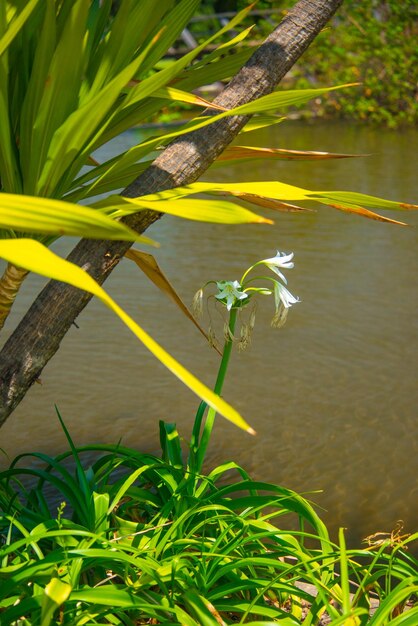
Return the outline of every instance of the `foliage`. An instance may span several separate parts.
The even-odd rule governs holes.
[[[317,116],[342,118],[384,124],[393,128],[404,125],[416,124],[418,119],[418,98],[416,76],[418,57],[416,44],[418,16],[416,0],[406,0],[401,3],[396,0],[345,0],[340,10],[305,53],[302,60],[296,64],[286,78],[286,84],[291,88],[305,88],[323,84],[360,82],[362,87],[336,95],[326,95],[308,105],[306,114],[312,113]],[[249,0],[234,0],[232,8],[227,2],[207,0],[204,4],[209,12],[240,9],[251,4]],[[282,18],[295,3],[290,0],[275,2],[263,0],[257,3],[255,9],[276,9],[278,18]],[[272,26],[268,22],[259,18],[253,36],[262,38]]]
[[[324,96],[311,106],[315,114],[377,123],[393,127],[418,123],[418,101],[417,84],[415,79],[418,56],[416,44],[417,30],[417,6],[415,0],[406,0],[400,4],[397,0],[346,0],[340,10],[303,56],[303,60],[295,65],[286,84],[292,88],[305,88],[334,81],[338,83],[360,81],[361,87],[337,95]],[[284,7],[289,7],[292,3],[286,2]]]
[[[418,536],[383,535],[363,549],[347,550],[341,531],[338,546],[330,541],[326,528],[307,500],[288,489],[251,480],[242,468],[227,462],[206,475],[192,476],[182,461],[180,438],[174,425],[161,424],[162,459],[118,445],[98,445],[76,449],[69,437],[70,451],[52,459],[44,454],[22,455],[0,477],[1,534],[0,603],[1,624],[13,625],[150,624],[205,626],[234,623],[317,624],[324,611],[331,617],[331,624],[414,625],[418,617],[417,606],[403,613],[405,603],[418,589],[418,562],[407,551]],[[233,471],[239,478],[225,484]],[[374,605],[375,615],[369,618],[370,604]],[[297,531],[284,530],[293,526]]]

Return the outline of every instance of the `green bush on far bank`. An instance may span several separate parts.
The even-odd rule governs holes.
[[[415,124],[418,118],[418,99],[417,76],[418,53],[416,43],[418,32],[418,12],[415,0],[362,0],[346,0],[331,22],[304,54],[302,59],[294,66],[284,82],[286,88],[306,88],[314,86],[360,82],[360,86],[337,94],[330,94],[322,98],[309,109],[316,115],[372,122],[393,127]],[[295,0],[262,0],[257,5],[256,9],[278,9],[278,14],[282,16],[295,4]],[[226,2],[206,0],[202,5],[223,10],[231,10],[231,3],[238,9],[250,4],[249,0],[238,0]],[[259,21],[257,32],[267,34],[272,26],[266,21]]]

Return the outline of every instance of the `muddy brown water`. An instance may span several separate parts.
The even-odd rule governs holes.
[[[287,325],[278,331],[269,327],[274,302],[260,301],[251,349],[234,354],[224,395],[258,431],[252,438],[218,417],[207,461],[208,467],[233,459],[260,480],[276,482],[304,493],[323,490],[308,496],[322,508],[322,517],[333,531],[344,525],[351,544],[376,531],[390,531],[400,518],[409,532],[418,529],[417,344],[417,239],[418,213],[385,213],[408,222],[412,227],[393,226],[320,207],[315,214],[275,214],[275,226],[224,227],[165,217],[147,232],[162,245],[154,254],[183,299],[189,303],[195,291],[209,279],[237,279],[252,262],[274,255],[277,249],[295,252],[295,269],[287,273],[290,290],[302,299],[291,309]],[[42,373],[42,385],[35,385],[0,431],[0,445],[11,458],[22,451],[41,450],[53,456],[67,447],[53,408],[56,402],[76,443],[118,442],[146,451],[158,452],[158,420],[176,421],[185,440],[189,437],[197,399],[168,373],[100,302],[92,302],[78,320],[79,329],[73,326],[56,356]],[[289,122],[271,130],[258,132],[250,138],[255,145],[371,154],[368,158],[323,162],[260,162],[213,170],[208,176],[214,180],[280,180],[313,189],[349,189],[408,202],[416,201],[416,130],[393,131],[336,123]],[[210,385],[214,382],[218,358],[188,320],[126,259],[108,280],[107,289],[133,317],[179,360]],[[3,334],[8,335],[44,281],[38,277],[28,279]],[[139,131],[133,131],[118,140],[118,146],[135,144]],[[61,254],[69,250],[74,241],[62,240],[54,246]],[[249,145],[250,135],[245,135],[241,143]]]

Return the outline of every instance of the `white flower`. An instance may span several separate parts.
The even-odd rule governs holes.
[[[293,296],[287,288],[276,280],[274,288],[274,292],[276,308],[280,307],[280,302],[287,309],[294,304],[300,301],[297,297]]]
[[[216,283],[219,293],[214,296],[218,299],[225,302],[228,311],[239,301],[244,299],[248,297],[248,294],[241,291],[241,286],[239,282],[235,280],[236,281],[221,281]]]
[[[294,304],[300,301],[297,297],[293,296],[287,288],[283,285],[280,282],[276,281],[274,287],[274,292],[276,311],[272,321],[272,326],[279,327],[283,326],[286,320],[289,308]]]
[[[263,261],[259,262],[264,264],[281,278],[286,285],[287,281],[283,274],[278,268],[288,269],[292,269],[294,267],[294,263],[292,261],[294,254],[292,253],[287,254],[283,252],[277,251],[276,256],[272,258],[261,260]]]

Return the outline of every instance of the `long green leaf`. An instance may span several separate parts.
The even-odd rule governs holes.
[[[343,611],[345,614],[349,614],[351,608],[350,595],[349,579],[348,566],[348,562],[345,539],[344,533],[344,529],[340,527],[339,532],[340,558],[341,576],[341,587],[342,599]]]
[[[48,158],[36,186],[36,193],[40,195],[51,195],[55,193],[60,180],[64,173],[68,170],[67,178],[72,179],[73,164],[75,160],[75,168],[77,172],[85,160],[84,151],[90,152],[88,146],[97,129],[102,132],[100,125],[119,96],[122,89],[129,81],[135,73],[142,58],[142,55],[130,64],[93,98],[72,113],[54,134],[48,152]]]
[[[200,626],[216,626],[220,623],[215,617],[214,612],[218,618],[220,618],[219,614],[209,602],[193,590],[189,589],[183,595],[184,605],[190,610]]]
[[[40,0],[27,0],[25,5],[16,15],[9,25],[6,31],[3,35],[0,40],[0,56],[2,56],[15,37],[18,35],[21,29],[29,18],[34,9]]]
[[[68,583],[61,581],[58,577],[54,577],[45,587],[44,594],[42,601],[41,626],[50,626],[54,612],[60,606],[67,600],[71,592],[72,588]]]
[[[146,602],[135,594],[133,589],[132,592],[116,588],[115,585],[108,584],[92,589],[87,588],[74,591],[71,595],[71,599],[77,602],[90,603],[117,608],[137,608],[147,612],[148,615],[153,615],[156,610],[164,608],[150,602]],[[164,607],[166,611],[168,609]]]
[[[33,161],[33,150],[32,143],[36,136],[34,129],[35,122],[44,93],[49,82],[48,73],[56,45],[56,27],[55,4],[54,0],[44,0],[44,18],[42,22],[33,62],[31,74],[22,107],[20,129],[20,145],[19,152],[23,183],[23,193],[33,193],[33,182],[28,182],[32,179]]]
[[[32,158],[30,171],[28,177],[28,189],[33,194],[39,186],[39,178],[45,164],[50,148],[51,140],[57,130],[77,108],[79,91],[84,69],[86,44],[86,27],[89,5],[85,0],[74,0],[69,17],[65,23],[64,29],[60,37],[49,67],[48,76],[33,127],[32,144],[32,153],[37,158]]]
[[[200,0],[181,0],[176,2],[173,8],[164,17],[158,27],[164,31],[164,35],[157,43],[141,67],[141,73],[145,73],[152,69],[157,61],[165,54],[167,50],[175,41],[181,33],[200,4]]]
[[[254,28],[254,24],[248,28],[244,29],[236,35],[227,41],[221,44],[214,50],[195,63],[192,68],[195,69],[201,67],[206,67],[208,70],[208,65],[214,61],[216,61],[230,49],[235,47],[239,43],[245,40]],[[253,53],[256,49],[256,47],[251,47],[251,49],[246,49]],[[243,51],[241,50],[235,50],[234,53]]]
[[[1,182],[2,188],[12,192],[19,192],[20,186],[16,155],[16,148],[13,142],[11,131],[11,124],[9,116],[8,105],[7,70],[4,66],[4,60],[0,58],[0,170],[2,175]]]
[[[225,107],[217,105],[200,97],[195,94],[191,93],[171,87],[162,87],[150,95],[154,98],[165,99],[175,102],[181,102],[191,104],[198,106],[202,106],[206,108],[211,108],[223,111],[226,111]]]
[[[60,236],[64,235],[94,238],[106,238],[116,240],[136,241],[141,240],[145,243],[153,244],[152,240],[140,235],[120,222],[111,219],[106,215],[92,209],[58,200],[13,194],[0,193],[0,227],[22,232],[30,232]]]
[[[171,0],[162,0],[157,3],[153,0],[124,0],[120,5],[116,14],[113,19],[108,34],[105,30],[106,22],[102,19],[101,28],[96,35],[96,39],[100,37],[89,64],[88,77],[91,86],[88,91],[90,97],[95,95],[130,63],[137,55],[141,48],[147,47],[146,42],[157,26],[159,30],[161,19],[172,4]],[[100,7],[99,13],[102,14],[104,9]]]
[[[401,581],[381,603],[369,622],[370,626],[379,626],[382,624],[391,623],[391,618],[393,610],[406,601],[410,596],[418,593],[417,575],[413,576],[415,577],[406,578]]]
[[[116,314],[155,357],[159,360],[180,380],[209,405],[231,422],[250,433],[254,435],[254,430],[249,426],[236,410],[202,383],[171,356],[134,321],[94,280],[90,275],[77,266],[61,258],[34,240],[28,239],[17,239],[0,241],[0,257],[13,264],[50,278],[64,282],[93,294],[97,297]]]
[[[356,192],[340,191],[322,191],[318,192],[309,192],[310,198],[314,199],[319,198],[322,202],[325,198],[337,202],[341,202],[366,207],[372,209],[406,210],[411,210],[418,209],[418,205],[411,204],[388,200]]]
[[[157,89],[164,87],[169,84],[172,80],[177,78],[178,74],[194,60],[198,54],[202,52],[208,44],[218,37],[232,29],[244,19],[251,7],[247,7],[241,11],[225,26],[219,31],[194,49],[162,70],[146,78],[135,88],[131,89],[129,95],[123,102],[120,110],[112,122],[112,124],[103,138],[104,141],[109,141],[110,139],[136,124],[142,119],[141,111],[145,98],[152,95]]]
[[[239,106],[234,109],[234,114],[245,115],[256,113],[267,112],[276,109],[293,105],[302,104],[310,100],[329,92],[358,85],[358,83],[347,83],[349,84],[340,85],[328,88],[292,90],[284,91],[279,90],[261,97],[244,105]]]
[[[189,90],[194,89],[199,86],[212,83],[217,81],[221,81],[231,77],[243,66],[253,53],[255,49],[244,49],[237,51],[233,54],[214,62],[203,65],[199,64],[195,64],[188,68],[180,75],[176,81],[176,86],[182,89]],[[202,63],[205,61],[206,57],[204,57]]]
[[[275,125],[281,123],[286,120],[286,117],[274,115],[257,115],[253,116],[241,130],[239,135],[250,132]]]
[[[9,77],[10,71],[8,54],[0,55],[0,169],[1,179],[0,184],[2,189],[7,191],[18,193],[21,189],[21,184],[17,161],[17,149],[13,134],[13,124],[9,107],[9,101],[10,97],[9,88]],[[0,34],[6,26],[5,6],[0,7]],[[9,32],[6,27],[5,36]]]
[[[92,185],[87,186],[79,185],[82,180],[88,180],[88,175],[85,179],[84,176],[80,177],[74,184],[74,190],[64,196],[64,200],[75,202],[89,198],[89,197],[104,194],[110,192],[114,192],[118,190],[122,190],[132,182],[148,167],[152,164],[152,160],[148,160],[127,167],[126,170],[120,170],[117,175],[102,182],[97,184],[93,190]]]

